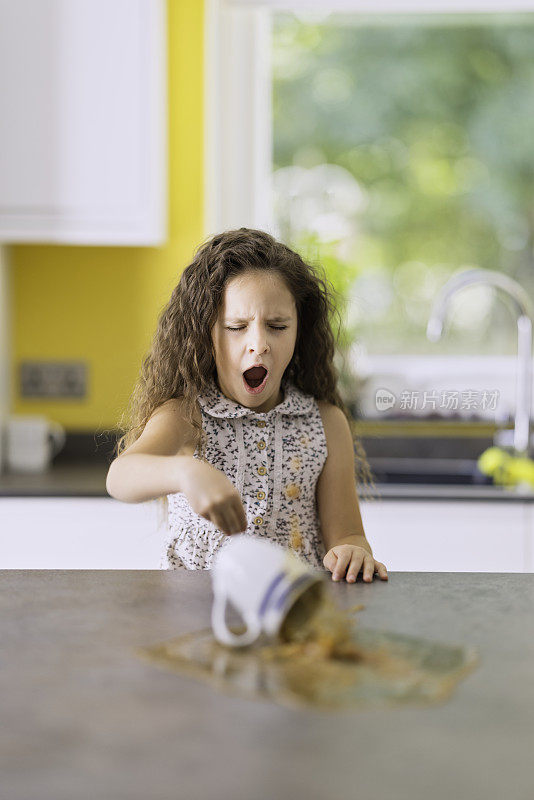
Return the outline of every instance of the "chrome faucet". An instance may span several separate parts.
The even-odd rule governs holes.
[[[428,339],[435,342],[440,339],[443,329],[443,324],[450,299],[459,290],[467,286],[477,283],[487,284],[503,291],[512,299],[517,313],[518,343],[517,349],[516,394],[513,446],[516,456],[528,456],[530,433],[532,367],[532,322],[534,318],[534,308],[526,291],[515,281],[504,273],[478,268],[474,268],[453,275],[445,284],[434,301],[426,333]]]

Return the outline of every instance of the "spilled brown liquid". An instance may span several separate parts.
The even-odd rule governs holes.
[[[284,706],[337,711],[409,705],[431,705],[446,700],[460,680],[476,666],[478,659],[473,649],[382,631],[360,628],[355,614],[365,608],[360,604],[344,611],[337,606],[324,583],[309,587],[288,613],[276,642],[266,642],[263,638],[248,647],[236,648],[226,647],[215,640],[211,628],[188,634],[139,651],[142,656],[159,665],[204,681],[225,692],[253,699],[268,699]],[[245,629],[233,627],[235,634]]]

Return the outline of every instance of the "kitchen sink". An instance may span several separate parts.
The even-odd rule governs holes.
[[[483,474],[478,469],[476,460],[468,459],[444,458],[402,458],[374,457],[368,456],[368,460],[376,483],[413,484],[468,485],[493,485],[492,478]]]
[[[429,484],[479,486],[494,486],[492,478],[481,473],[477,466],[478,457],[488,448],[494,445],[495,431],[488,426],[473,426],[415,423],[376,424],[359,422],[357,431],[377,483],[386,484]]]

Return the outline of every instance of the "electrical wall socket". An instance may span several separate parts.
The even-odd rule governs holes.
[[[24,361],[19,364],[20,392],[21,397],[66,398],[86,398],[87,386],[87,366],[85,362],[73,361],[69,362],[49,361]]]

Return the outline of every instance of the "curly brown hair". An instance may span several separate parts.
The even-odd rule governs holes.
[[[141,371],[131,396],[129,406],[122,416],[119,428],[126,431],[118,440],[116,446],[117,456],[138,439],[154,410],[170,398],[182,398],[182,412],[196,431],[195,445],[202,459],[205,454],[206,436],[197,420],[197,397],[209,388],[210,380],[216,380],[216,367],[211,331],[217,319],[227,282],[236,276],[252,270],[273,272],[279,275],[292,293],[296,305],[298,324],[293,356],[283,376],[306,394],[338,406],[346,416],[352,433],[355,455],[355,471],[359,486],[366,494],[371,495],[374,482],[362,444],[354,431],[355,422],[340,396],[337,386],[338,374],[334,362],[336,343],[341,327],[341,320],[335,300],[337,293],[321,268],[305,262],[299,254],[264,231],[242,227],[213,235],[198,247],[191,262],[184,270],[166,305],[161,312],[150,349],[143,361]],[[338,321],[336,338],[331,328],[335,317]],[[167,498],[163,497],[157,500],[162,501],[166,520]]]

